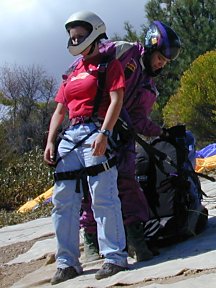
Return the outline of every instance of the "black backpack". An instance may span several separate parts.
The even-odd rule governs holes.
[[[165,244],[174,241],[178,241],[200,233],[205,228],[208,221],[208,210],[202,204],[202,197],[206,194],[202,191],[198,175],[194,170],[195,152],[195,143],[193,135],[185,129],[185,125],[178,125],[169,129],[169,137],[158,137],[151,143],[151,147],[161,152],[167,156],[162,159],[154,153],[150,153],[144,149],[144,147],[138,144],[137,147],[136,172],[136,177],[146,196],[150,209],[150,220],[144,226],[144,233],[146,240],[160,242]]]

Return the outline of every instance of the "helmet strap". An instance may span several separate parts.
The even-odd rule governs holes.
[[[95,48],[96,41],[94,41],[91,45],[91,47],[88,54],[86,55],[90,55],[94,52]]]

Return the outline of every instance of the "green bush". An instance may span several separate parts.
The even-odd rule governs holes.
[[[216,99],[215,95],[216,91],[216,51],[214,50],[206,53],[200,56],[191,64],[190,68],[186,71],[181,79],[181,84],[179,89],[176,94],[172,96],[163,110],[164,123],[169,127],[178,123],[185,123],[188,128],[196,135],[198,139],[208,139],[210,142],[216,138]]]
[[[43,153],[42,149],[36,148],[28,153],[26,153],[20,157],[14,159],[10,162],[8,166],[0,171],[0,181],[1,185],[0,202],[0,210],[3,209],[7,211],[12,211],[18,208],[23,204],[29,200],[33,199],[47,190],[53,185],[53,181],[52,172],[49,167],[44,164],[43,159]]]
[[[3,226],[13,225],[26,222],[37,219],[41,217],[48,217],[51,215],[51,211],[53,207],[52,203],[45,204],[41,203],[42,204],[39,204],[37,208],[31,211],[23,213],[18,213],[17,211],[13,211],[9,212],[5,210],[0,210],[0,228],[5,227]]]

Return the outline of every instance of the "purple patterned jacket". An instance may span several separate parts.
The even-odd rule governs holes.
[[[106,41],[101,44],[100,48],[100,52],[110,55],[115,58],[119,59],[121,63],[125,73],[126,81],[125,93],[124,98],[124,107],[129,115],[131,122],[137,133],[147,136],[158,136],[161,132],[161,128],[149,118],[153,106],[157,98],[158,92],[155,86],[153,78],[148,76],[145,72],[145,68],[143,65],[142,57],[144,53],[144,48],[138,43],[133,43],[121,41],[114,42]]]
[[[114,42],[107,41],[102,43],[101,42],[100,51],[105,56],[110,55],[110,59],[115,58],[119,59],[123,67],[125,73],[126,83],[123,108],[124,120],[126,120],[128,124],[132,124],[137,133],[147,136],[158,136],[161,132],[161,128],[157,124],[153,123],[149,117],[154,103],[155,103],[158,93],[152,78],[147,76],[143,65],[142,58],[144,51],[143,47],[138,43],[132,43],[120,41]],[[132,138],[118,153],[118,182],[119,196],[121,200],[123,217],[125,226],[138,222],[136,221],[147,221],[149,218],[148,204],[144,194],[135,178],[135,159],[136,155],[135,148],[135,142]],[[96,233],[96,224],[92,213],[90,201],[89,203],[82,203],[82,207],[83,213],[80,219],[80,224],[88,233]]]

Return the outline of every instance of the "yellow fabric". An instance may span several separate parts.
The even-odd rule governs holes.
[[[198,172],[202,172],[204,169],[211,170],[216,168],[216,155],[213,156],[212,156],[205,158],[196,158],[196,162],[195,171]]]
[[[53,191],[53,187],[52,187],[34,199],[27,202],[18,209],[18,212],[25,213],[23,212],[27,212],[33,209],[36,205],[42,201],[46,200],[52,196]]]

